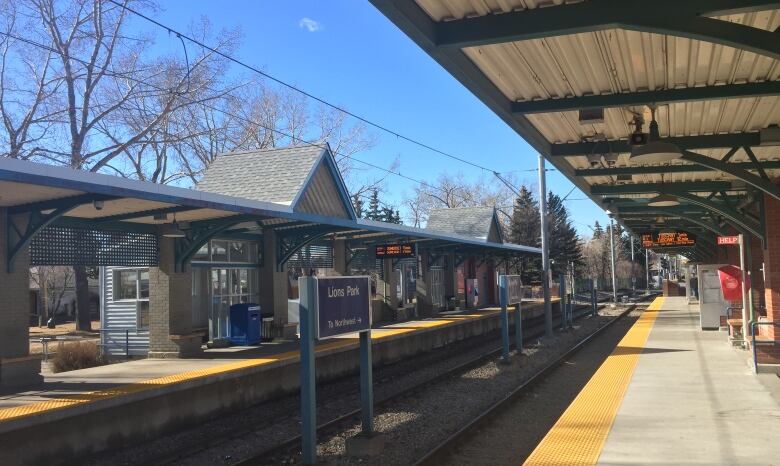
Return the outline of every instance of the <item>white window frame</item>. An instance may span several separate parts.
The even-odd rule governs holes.
[[[116,268],[112,270],[112,302],[117,303],[136,303],[136,331],[145,331],[149,329],[149,325],[143,326],[143,327],[139,325],[140,319],[140,303],[147,303],[147,309],[149,309],[149,297],[143,298],[140,295],[141,285],[141,274],[144,272],[149,273],[149,268]],[[117,280],[117,274],[120,274],[124,272],[135,272],[136,294],[136,299],[126,298],[116,299],[117,284],[122,282]]]

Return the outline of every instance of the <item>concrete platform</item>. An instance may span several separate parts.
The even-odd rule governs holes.
[[[297,342],[268,344],[258,348],[232,348],[207,351],[202,359],[140,360],[58,374],[47,374],[42,390],[0,394],[0,464],[7,465],[49,461],[60,462],[98,451],[153,437],[167,431],[228,411],[255,404],[298,389],[300,371]],[[374,364],[378,366],[426,352],[453,342],[492,331],[500,326],[499,308],[486,308],[481,310],[393,324],[372,330]],[[317,344],[317,380],[323,381],[356,372],[358,365],[358,339],[357,333]],[[524,319],[541,314],[543,307],[537,303],[524,306]]]
[[[688,306],[683,298],[666,298],[649,337],[597,464],[611,465],[644,464],[686,464],[761,465],[780,464],[780,454],[776,448],[780,429],[780,380],[775,376],[753,374],[748,364],[750,353],[733,348],[728,344],[725,332],[699,330],[698,306]]]
[[[731,347],[725,332],[699,330],[698,305],[689,305],[683,297],[657,298],[632,327],[525,462],[526,465],[572,464],[585,465],[591,464],[614,465],[653,464],[763,465],[780,464],[777,448],[777,433],[780,426],[780,379],[773,375],[753,373],[748,363],[750,353]]]

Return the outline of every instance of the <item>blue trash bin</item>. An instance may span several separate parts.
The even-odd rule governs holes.
[[[232,344],[239,345],[252,345],[261,343],[261,330],[260,305],[252,303],[242,303],[240,304],[235,304],[230,307],[230,340]]]

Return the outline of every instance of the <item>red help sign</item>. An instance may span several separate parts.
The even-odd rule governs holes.
[[[724,298],[727,301],[742,301],[742,291],[741,287],[742,273],[741,268],[731,265],[718,268],[721,286]],[[748,291],[750,288],[749,278],[746,285]]]
[[[718,236],[717,239],[717,244],[720,245],[735,245],[739,243],[739,237],[737,236]]]

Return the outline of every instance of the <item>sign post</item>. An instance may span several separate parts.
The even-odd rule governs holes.
[[[726,236],[717,236],[717,245],[738,245],[739,247],[740,268],[741,272],[741,288],[742,308],[743,334],[746,340],[750,332],[748,321],[748,306],[752,306],[752,301],[749,305],[748,300],[747,282],[749,273],[746,269],[745,264],[745,251],[746,247],[743,233],[738,235]],[[752,317],[752,311],[749,316]]]
[[[502,331],[503,353],[508,361],[509,348],[508,309],[510,305],[514,304],[515,338],[516,352],[521,353],[523,348],[522,325],[521,307],[522,295],[522,282],[520,275],[499,275],[499,296],[502,313]]]
[[[302,462],[306,464],[315,464],[317,460],[316,451],[316,377],[314,344],[316,339],[327,339],[355,332],[359,332],[360,350],[360,379],[362,422],[362,434],[370,437],[373,433],[373,394],[372,371],[370,289],[369,276],[349,276],[347,277],[299,277],[300,300],[301,356]],[[348,440],[348,452],[350,447]]]
[[[316,448],[317,444],[316,435],[316,390],[315,383],[316,379],[314,343],[315,335],[315,320],[317,297],[317,279],[313,277],[300,277],[299,281],[300,299],[300,324],[301,338],[300,349],[301,371],[301,394],[302,464],[315,464],[317,459]]]
[[[739,248],[741,276],[742,308],[742,329],[743,337],[745,341],[745,346],[747,343],[747,338],[750,331],[748,327],[748,314],[747,291],[747,276],[745,264],[745,242],[743,234],[739,234]]]
[[[501,311],[501,323],[502,345],[502,358],[503,362],[508,363],[509,361],[509,338],[508,305],[508,290],[507,275],[499,275],[499,296]]]

